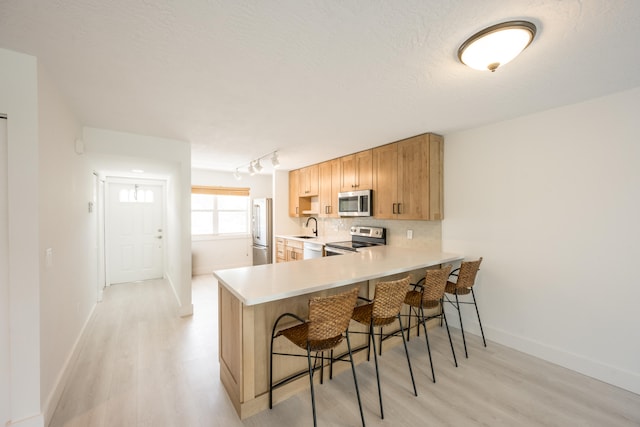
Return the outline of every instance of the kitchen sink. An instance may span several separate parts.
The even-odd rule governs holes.
[[[292,236],[293,238],[306,239],[312,239],[317,237],[313,236],[309,236],[303,235],[305,236]]]

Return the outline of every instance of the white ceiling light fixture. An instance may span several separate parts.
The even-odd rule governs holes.
[[[261,160],[265,159],[271,156],[271,163],[275,169],[277,167],[280,165],[278,157],[277,150],[268,153],[255,159],[250,161],[247,167],[248,172],[252,176],[262,171],[264,168],[261,163]],[[242,179],[239,173],[239,169],[244,167],[240,166],[235,168],[234,177],[238,180]]]
[[[458,50],[458,57],[462,63],[474,69],[481,70],[488,70],[492,72],[514,59],[526,48],[530,45],[536,34],[537,29],[533,23],[526,21],[510,21],[491,26],[478,32],[465,41]]]
[[[271,157],[271,162],[274,168],[276,168],[280,165],[277,153],[277,151],[276,150],[273,154],[272,159]]]

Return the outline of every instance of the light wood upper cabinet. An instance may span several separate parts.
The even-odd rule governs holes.
[[[373,149],[374,201],[374,217],[379,218],[425,220],[441,220],[443,216],[442,211],[442,168],[443,140],[441,136],[430,134],[424,134]]]
[[[370,189],[373,187],[372,162],[372,150],[366,150],[351,155],[340,158],[341,168],[340,191],[349,191]]]
[[[299,182],[298,193],[300,197],[309,197],[318,195],[318,188],[319,184],[318,179],[319,168],[318,164],[310,166],[299,169]]]
[[[326,218],[338,218],[338,213],[337,200],[340,189],[340,159],[334,159],[318,164],[319,168],[318,172],[319,176],[319,203],[320,209],[319,216]]]
[[[299,203],[299,196],[298,192],[299,180],[299,170],[294,170],[289,172],[289,216],[298,217],[301,213]]]
[[[397,142],[379,147],[373,149],[373,191],[373,216],[380,218],[395,218],[397,213],[398,193],[398,155]]]
[[[435,134],[424,134],[410,138],[289,172],[289,216],[299,217],[311,214],[311,200],[317,196],[320,211],[313,213],[325,218],[338,218],[337,193],[341,191],[348,191],[373,189],[373,217],[383,219],[443,220],[443,137]]]
[[[301,217],[305,215],[304,212],[308,212],[311,207],[311,197],[300,197],[299,195],[300,175],[301,169],[296,170],[289,171],[289,217]]]

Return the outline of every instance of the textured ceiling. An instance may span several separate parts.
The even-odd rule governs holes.
[[[640,0],[396,0],[392,1],[284,0],[280,1],[196,0],[0,0],[0,47],[35,55],[85,126],[191,141],[193,166],[230,171],[278,148],[285,169],[298,167],[424,132],[447,133],[584,100],[640,85]],[[456,49],[468,36],[489,25],[511,19],[527,19],[538,25],[538,34],[532,45],[518,58],[495,73],[474,71],[457,62]]]

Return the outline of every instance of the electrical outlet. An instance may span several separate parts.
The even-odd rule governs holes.
[[[45,264],[47,268],[49,268],[53,266],[53,253],[52,248],[47,248],[45,251]]]
[[[409,229],[408,231],[407,229],[407,239],[413,239],[413,230]]]

